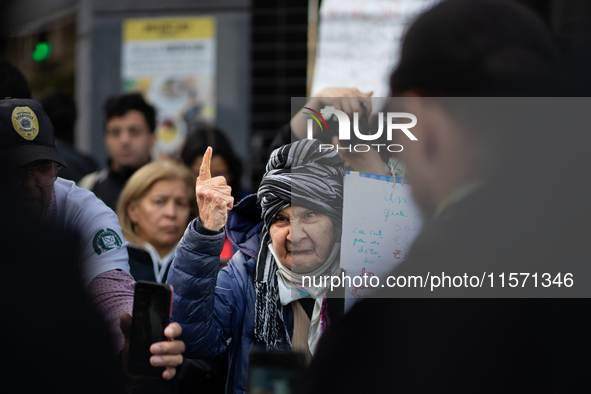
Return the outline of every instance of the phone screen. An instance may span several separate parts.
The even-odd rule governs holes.
[[[250,355],[249,361],[248,390],[248,394],[287,394],[292,393],[297,382],[305,368],[305,355],[297,352],[275,352],[253,351]]]
[[[132,322],[129,342],[128,365],[128,370],[130,374],[139,376],[157,378],[161,377],[164,367],[153,367],[149,361],[151,356],[150,347],[153,343],[168,340],[164,334],[164,330],[169,323],[171,314],[172,291],[169,285],[154,282],[138,281],[135,288]]]

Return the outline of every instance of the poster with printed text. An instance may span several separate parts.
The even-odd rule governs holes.
[[[157,109],[157,140],[154,152],[155,159],[179,154],[187,135],[187,123],[195,121],[214,122],[216,115],[215,79],[216,75],[216,20],[212,17],[191,17],[189,18],[166,18],[128,19],[123,23],[122,64],[122,84],[124,92],[138,92]]]

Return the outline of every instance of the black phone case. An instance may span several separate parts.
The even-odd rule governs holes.
[[[170,285],[145,281],[137,281],[135,289],[131,333],[130,332],[127,370],[131,375],[159,379],[166,368],[152,366],[149,361],[151,356],[149,348],[153,343],[168,340],[164,334],[164,328],[169,324],[172,308],[172,289]]]

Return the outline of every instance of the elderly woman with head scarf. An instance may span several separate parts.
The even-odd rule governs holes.
[[[334,150],[321,149],[317,140],[301,140],[273,151],[257,194],[249,196],[234,206],[230,190],[223,177],[210,178],[207,164],[212,155],[210,147],[206,152],[196,188],[199,218],[191,222],[179,244],[167,282],[174,286],[173,320],[179,322],[183,329],[183,339],[187,346],[186,357],[212,357],[227,349],[229,354],[229,369],[226,392],[246,392],[249,352],[255,345],[270,350],[292,350],[304,352],[311,358],[321,334],[342,311],[342,300],[327,298],[328,288],[302,282],[302,276],[336,275],[339,271],[339,254],[343,188],[342,160]],[[224,269],[218,273],[219,256],[224,240],[224,227],[227,235],[239,250]]]

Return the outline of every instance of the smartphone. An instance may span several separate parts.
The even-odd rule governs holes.
[[[144,281],[137,281],[135,288],[131,331],[129,341],[128,364],[128,371],[131,375],[152,378],[160,378],[165,368],[152,366],[149,361],[151,356],[150,347],[153,343],[168,340],[163,331],[169,325],[172,309],[172,287],[166,284]]]
[[[252,351],[249,357],[248,390],[248,394],[265,394],[269,393],[282,394],[288,394],[293,392],[295,385],[305,369],[306,365],[306,358],[303,353],[286,351],[281,352],[259,351]]]

